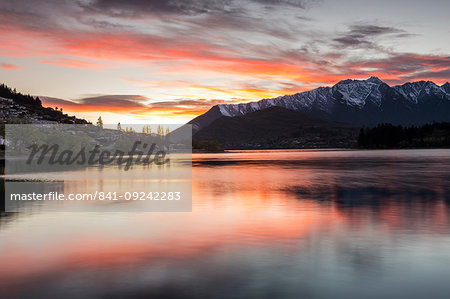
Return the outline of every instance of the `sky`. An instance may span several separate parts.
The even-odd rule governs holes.
[[[183,123],[208,110],[213,104],[245,102],[308,90],[321,86],[330,86],[346,78],[361,79],[377,76],[389,84],[394,85],[410,81],[430,80],[440,85],[450,80],[450,23],[449,18],[450,0],[390,0],[211,0],[207,1],[193,0],[0,0],[0,81],[24,93],[40,96],[46,106],[61,107],[68,113],[94,121],[101,115],[105,123]]]

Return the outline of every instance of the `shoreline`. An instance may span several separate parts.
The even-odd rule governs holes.
[[[230,153],[234,152],[257,151],[381,151],[388,150],[386,151],[393,150],[429,150],[450,149],[450,147],[428,147],[406,148],[350,148],[345,148],[245,148],[241,149],[235,148],[229,149],[225,149],[221,151],[205,151],[193,150],[191,154],[205,154],[203,153],[211,154]],[[0,163],[6,161],[6,158],[4,157],[4,153],[0,153]],[[10,160],[21,160],[21,157],[10,157]]]

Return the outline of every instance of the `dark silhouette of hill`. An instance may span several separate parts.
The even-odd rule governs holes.
[[[224,147],[229,149],[236,148],[311,148],[318,147],[322,148],[331,147],[349,147],[353,145],[356,140],[359,128],[348,124],[319,119],[308,115],[304,113],[286,109],[281,107],[271,107],[266,109],[241,116],[231,117],[223,116],[217,119],[194,135],[193,139],[199,141],[213,141],[221,143]]]
[[[86,120],[67,115],[60,110],[42,106],[42,103],[39,97],[34,97],[28,94],[26,95],[16,91],[16,90],[9,87],[4,84],[0,84],[0,105],[1,109],[0,118],[0,123],[17,123],[40,122],[53,122],[75,124],[88,124]]]
[[[387,148],[424,148],[431,147],[435,148],[440,147],[450,147],[450,123],[434,123],[421,126],[409,126],[405,127],[401,126],[395,126],[391,124],[381,124],[372,128],[361,128],[358,139],[358,146],[362,148],[376,148],[380,149]]]
[[[0,97],[6,98],[8,99],[12,99],[18,104],[36,106],[38,107],[43,105],[42,104],[39,98],[40,97],[35,97],[35,98],[28,94],[26,95],[16,91],[16,89],[13,89],[9,87],[4,84],[0,84]]]

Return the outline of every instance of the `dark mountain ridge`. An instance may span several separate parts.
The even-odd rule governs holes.
[[[244,115],[235,117],[223,116],[215,120],[206,127],[196,133],[193,138],[199,141],[215,141],[221,143],[225,149],[235,149],[276,148],[305,148],[350,147],[354,144],[359,128],[351,125],[316,118],[303,113],[291,110],[281,107],[269,107],[269,108]]]
[[[372,77],[366,80],[355,80],[349,79],[341,81],[331,87],[322,87],[292,95],[286,95],[275,98],[265,99],[255,102],[236,104],[222,104],[213,106],[209,111],[195,118],[188,123],[193,125],[193,134],[206,127],[222,116],[233,117],[244,115],[276,106],[304,113],[318,118],[357,125],[372,126],[382,123],[389,123],[401,125],[417,125],[434,122],[450,122],[450,84],[446,83],[440,86],[430,81],[421,81],[408,83],[391,87],[377,77]]]

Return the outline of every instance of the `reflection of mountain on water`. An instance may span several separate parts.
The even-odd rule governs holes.
[[[450,178],[447,174],[447,158],[437,156],[433,158],[419,155],[413,159],[399,155],[395,157],[375,157],[370,159],[355,157],[348,159],[336,159],[327,163],[311,163],[319,173],[312,179],[287,186],[284,190],[301,200],[310,200],[333,206],[352,220],[371,216],[382,221],[390,217],[403,220],[406,229],[408,225],[414,226],[421,221],[427,221],[432,214],[436,221],[440,220],[446,226],[450,225],[448,216],[450,212]],[[414,152],[401,152],[405,154]],[[387,156],[390,152],[385,152]]]
[[[295,195],[300,201],[314,201],[330,207],[337,212],[346,217],[348,222],[356,228],[368,222],[373,224],[382,225],[387,229],[394,231],[420,232],[425,229],[438,233],[447,234],[450,226],[450,188],[448,183],[443,182],[434,184],[427,184],[411,186],[399,184],[380,186],[358,186],[328,185],[324,184],[310,187],[304,186],[296,186],[288,189],[287,192]]]
[[[333,186],[321,185],[311,187],[296,186],[288,189],[293,192],[301,199],[310,199],[322,201],[331,201],[350,206],[367,205],[373,205],[380,204],[387,201],[403,202],[418,201],[445,201],[450,203],[450,189],[445,186],[404,186],[398,185],[379,187],[374,186],[362,187],[349,187],[337,185]]]

